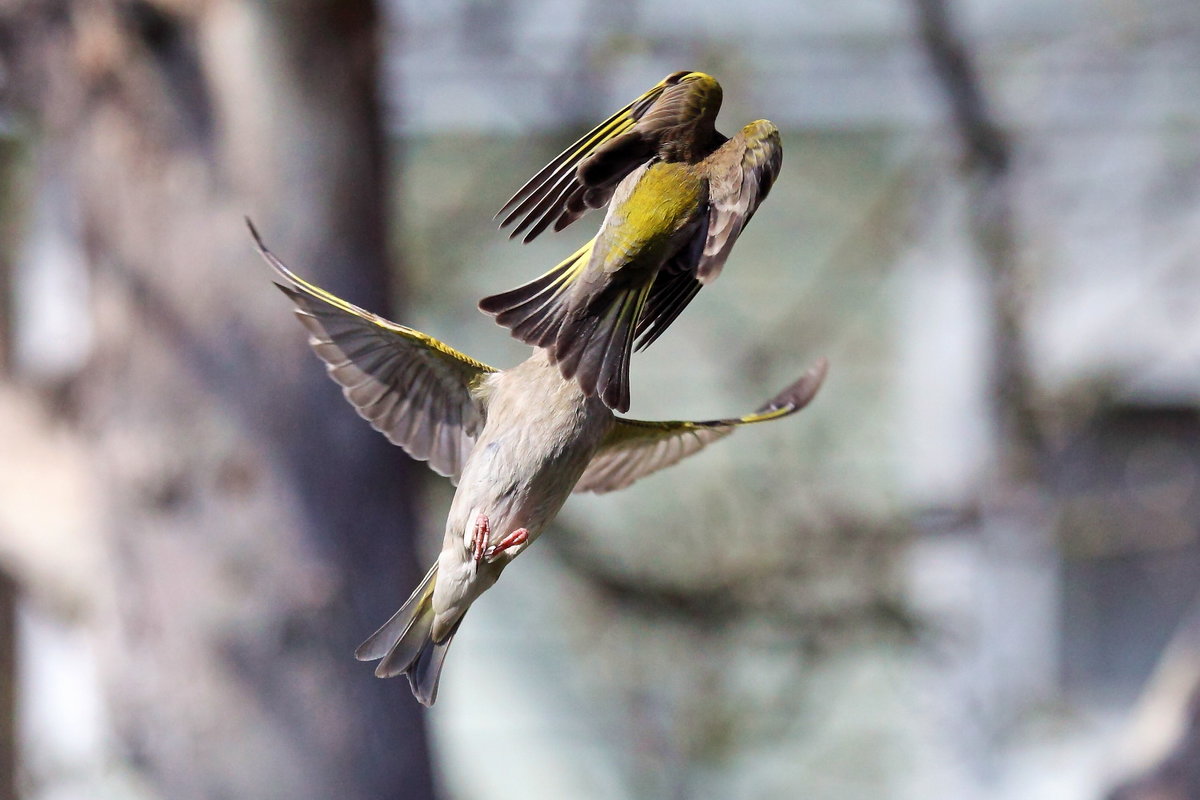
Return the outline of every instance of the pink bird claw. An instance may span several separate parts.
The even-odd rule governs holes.
[[[472,558],[475,563],[480,562],[485,556],[485,552],[487,549],[487,542],[490,536],[490,522],[486,514],[480,513],[477,518],[474,529],[472,541]]]
[[[523,528],[519,528],[511,533],[499,542],[485,551],[484,556],[489,562],[494,560],[496,556],[508,549],[528,542],[529,535],[527,529]]]

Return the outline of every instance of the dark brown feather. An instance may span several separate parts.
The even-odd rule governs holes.
[[[559,336],[569,308],[567,297],[570,286],[570,273],[577,271],[590,256],[590,247],[584,247],[550,271],[534,280],[510,290],[481,299],[478,306],[484,312],[496,316],[497,323],[510,328],[515,338],[533,346],[548,346]]]
[[[630,399],[629,392],[628,365],[632,351],[635,323],[647,292],[641,285],[630,285],[620,288],[610,287],[586,308],[568,315],[552,346],[548,346],[564,377],[577,380],[585,394],[599,396],[608,407],[621,412],[628,410]]]
[[[703,285],[689,273],[671,273],[664,270],[657,275],[646,304],[635,330],[637,352],[645,350],[669,327],[700,291]]]
[[[617,184],[632,171],[657,154],[670,159],[697,162],[725,142],[725,137],[715,131],[714,122],[721,103],[721,87],[712,77],[684,80],[691,72],[676,72],[581,137],[524,184],[497,213],[502,228],[515,224],[509,238],[524,234],[522,241],[528,243],[552,224],[556,232],[572,224],[591,208],[600,208],[608,203]]]

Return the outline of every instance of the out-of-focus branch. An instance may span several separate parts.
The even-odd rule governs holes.
[[[1175,748],[1158,764],[1146,773],[1123,784],[1107,795],[1107,800],[1197,800],[1200,796],[1200,687],[1196,687],[1187,702],[1185,729]]]
[[[795,541],[795,546],[759,542],[768,558],[731,561],[730,544],[719,532],[702,526],[675,533],[688,536],[687,546],[670,550],[688,560],[678,573],[642,561],[622,564],[577,532],[559,530],[544,538],[548,549],[582,585],[587,628],[579,643],[582,650],[607,653],[604,659],[583,658],[590,679],[616,683],[616,705],[625,704],[635,740],[651,746],[634,756],[630,794],[644,794],[650,784],[656,797],[685,797],[694,795],[697,766],[796,736],[797,721],[810,712],[804,676],[812,661],[830,659],[855,644],[886,639],[906,645],[926,632],[923,625],[888,589],[883,574],[904,531],[885,523],[843,519],[821,526],[819,553]],[[738,676],[749,662],[761,665],[771,687],[743,685]],[[645,652],[640,645],[651,630],[656,645]]]
[[[1125,750],[1133,755],[1131,766],[1136,775],[1120,784],[1107,795],[1107,800],[1197,800],[1200,796],[1200,597],[1198,597],[1168,646],[1135,711],[1133,723],[1125,738],[1127,743]]]
[[[546,538],[554,555],[576,575],[584,580],[592,591],[625,611],[649,618],[681,623],[698,631],[720,631],[748,619],[764,622],[806,644],[818,641],[824,636],[848,630],[876,629],[910,638],[920,634],[921,624],[898,599],[882,593],[865,594],[830,602],[807,602],[795,596],[794,587],[805,586],[812,570],[786,557],[773,564],[715,572],[706,579],[687,582],[671,580],[653,572],[626,570],[590,547],[585,536],[563,532]],[[862,524],[848,524],[846,530],[827,532],[830,537],[852,536],[875,539],[881,543],[893,543],[902,533],[893,530],[864,533]]]
[[[938,81],[946,96],[956,131],[964,142],[964,155],[970,166],[1002,174],[1008,169],[1010,154],[1007,138],[992,118],[975,66],[964,43],[952,26],[945,0],[913,0],[917,13],[920,36]]]
[[[929,57],[932,70],[945,97],[956,134],[960,138],[967,185],[970,233],[985,269],[993,321],[990,391],[999,436],[998,487],[1015,486],[1037,479],[1038,456],[1045,446],[1034,410],[1035,395],[1023,327],[1025,312],[1023,291],[1017,274],[1014,219],[1010,181],[1011,145],[990,111],[985,91],[967,45],[954,28],[946,0],[913,0],[921,41]]]

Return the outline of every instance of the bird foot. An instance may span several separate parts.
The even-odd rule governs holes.
[[[473,560],[477,565],[485,556],[485,552],[487,548],[487,542],[490,535],[490,522],[486,514],[480,513],[477,518],[474,529],[472,541],[472,556]]]
[[[526,543],[528,541],[529,535],[526,528],[518,528],[499,542],[492,546],[487,548],[484,554],[484,558],[491,563],[499,554],[512,547]]]

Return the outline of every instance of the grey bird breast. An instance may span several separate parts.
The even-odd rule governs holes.
[[[471,500],[471,505],[494,517],[494,535],[501,535],[517,527],[528,527],[531,540],[558,511],[614,421],[611,412],[595,397],[585,397],[575,382],[564,380],[540,349],[532,358],[511,369],[491,377],[486,424],[463,472],[457,497]],[[473,519],[455,520],[456,526],[473,524]],[[473,508],[461,508],[462,514],[470,515]]]

